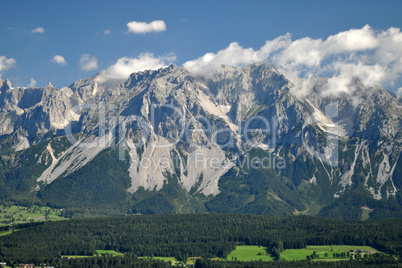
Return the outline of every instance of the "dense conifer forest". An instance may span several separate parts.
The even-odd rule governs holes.
[[[263,267],[268,268],[272,267],[279,268],[292,268],[296,267],[300,268],[307,267],[343,268],[361,268],[359,267],[383,268],[400,267],[402,264],[390,257],[386,258],[381,257],[373,260],[351,261],[329,262],[294,261],[286,262],[288,261],[272,262],[252,261],[248,262],[238,261],[221,261],[202,259],[197,259],[194,266],[197,268],[219,268],[223,267],[228,268],[252,268],[250,267],[261,268]],[[171,263],[158,260],[146,260],[135,258],[111,257],[98,257],[94,258],[64,259],[57,263],[62,267],[69,268],[74,268],[101,267],[105,268],[142,267],[171,267]]]
[[[9,235],[0,237],[0,259],[10,262],[51,263],[66,262],[61,259],[63,255],[79,255],[94,256],[97,250],[113,250],[124,254],[123,260],[130,258],[134,260],[144,256],[175,257],[179,260],[185,260],[189,257],[201,257],[207,259],[216,257],[225,258],[238,244],[267,246],[274,252],[280,252],[286,249],[292,249],[303,248],[307,245],[367,245],[392,255],[402,257],[402,219],[390,219],[378,221],[364,221],[344,220],[306,216],[292,216],[278,217],[238,214],[188,214],[186,215],[141,215],[121,217],[84,219],[56,222],[48,222],[25,227]],[[203,260],[198,263],[204,267],[223,267],[218,263],[210,264],[207,260]],[[71,267],[79,267],[78,262],[93,262],[96,258],[88,258],[88,260],[75,260]],[[236,266],[232,263],[230,267],[246,267],[241,264]],[[105,258],[99,258],[100,262],[107,262]],[[117,261],[121,257],[116,257],[112,262]],[[115,267],[111,264],[103,267]]]

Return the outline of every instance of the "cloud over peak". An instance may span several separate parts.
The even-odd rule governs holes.
[[[132,22],[127,23],[128,31],[129,33],[142,34],[153,32],[159,32],[166,31],[166,25],[164,21],[162,20],[156,20],[149,23],[145,22],[130,21]]]
[[[323,94],[337,94],[342,91],[348,93],[354,90],[350,85],[353,78],[359,77],[365,86],[371,86],[380,85],[384,86],[393,85],[402,75],[402,34],[398,28],[390,28],[385,31],[376,31],[367,25],[359,29],[351,29],[330,36],[326,39],[313,39],[309,37],[293,40],[291,34],[287,34],[266,42],[260,49],[244,48],[236,42],[231,43],[228,47],[215,53],[208,53],[199,58],[185,63],[184,67],[194,74],[204,76],[213,74],[222,64],[236,66],[250,64],[261,61],[269,61],[287,75],[294,83],[293,92],[299,95],[306,95],[314,79],[320,77],[330,77],[325,87]]]
[[[37,81],[32,77],[30,80],[30,83],[26,85],[28,86],[26,87],[35,87],[37,85]]]
[[[147,70],[154,70],[165,67],[176,60],[176,56],[172,53],[165,56],[156,57],[151,53],[144,53],[135,58],[131,58],[125,57],[118,59],[116,63],[107,69],[101,72],[98,77],[98,82],[103,82],[107,80],[126,80],[131,73]]]
[[[88,54],[83,54],[80,59],[79,64],[81,70],[86,71],[90,71],[98,69],[98,65],[97,58]]]
[[[288,45],[290,41],[290,34],[286,34],[271,41],[267,41],[265,45],[256,51],[252,48],[244,48],[236,42],[231,43],[226,49],[221,50],[215,54],[213,53],[208,53],[197,59],[186,62],[183,66],[196,75],[204,76],[208,76],[214,73],[219,69],[221,65],[240,66],[251,64],[262,61],[267,60],[271,53]]]

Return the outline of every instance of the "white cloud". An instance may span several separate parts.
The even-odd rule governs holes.
[[[60,55],[55,55],[52,59],[51,61],[54,63],[61,65],[66,65],[67,63],[64,57]]]
[[[106,30],[105,29],[103,33],[106,35],[107,35],[111,34],[111,30],[107,29]]]
[[[36,33],[40,34],[44,34],[45,33],[45,29],[42,27],[38,27],[34,29],[30,32],[33,34],[37,34]]]
[[[0,56],[0,77],[1,77],[2,72],[7,70],[15,66],[16,64],[16,60],[12,58],[7,58],[4,56]]]
[[[271,41],[266,41],[265,45],[256,51],[251,48],[243,48],[236,42],[231,43],[227,48],[222,50],[215,54],[213,53],[208,53],[197,59],[186,62],[183,66],[196,75],[207,76],[213,74],[221,65],[240,66],[254,63],[266,60],[270,55],[272,53],[289,45],[290,41],[290,36],[289,34],[281,36]]]
[[[156,57],[151,53],[144,53],[135,58],[131,58],[125,57],[118,59],[116,63],[107,69],[101,72],[98,79],[101,82],[112,79],[121,80],[126,80],[132,73],[151,69],[153,70],[165,67],[176,60],[176,56],[172,53],[162,57]]]
[[[402,87],[401,87],[399,88],[398,88],[396,96],[397,94],[398,98],[402,98]]]
[[[166,25],[164,21],[162,20],[156,20],[149,23],[143,22],[132,21],[128,23],[127,22],[128,32],[131,33],[142,34],[152,32],[158,32],[165,31],[166,29]]]
[[[81,70],[86,71],[90,71],[98,69],[98,65],[97,58],[88,54],[83,54],[80,59],[79,64]]]
[[[351,29],[347,31],[341,32],[335,35],[329,37],[322,43],[323,49],[327,54],[331,54],[363,50],[372,49],[376,48],[379,44],[374,32],[368,24],[361,29]]]
[[[35,87],[37,85],[37,81],[33,78],[32,79],[31,77],[30,82],[27,86],[28,87]]]
[[[353,78],[359,77],[364,85],[369,86],[380,85],[385,86],[392,86],[402,75],[402,34],[398,28],[390,28],[385,31],[375,31],[367,25],[360,29],[352,29],[329,36],[326,40],[306,37],[292,41],[290,33],[268,41],[258,51],[251,48],[243,48],[237,42],[232,43],[226,48],[216,53],[208,53],[197,59],[187,62],[183,65],[196,75],[208,75],[216,71],[221,64],[238,66],[254,63],[260,61],[268,61],[272,63],[289,77],[295,85],[292,89],[294,93],[302,95],[308,94],[315,77],[330,77],[323,94],[337,94],[341,92],[350,92],[354,90],[350,84]]]

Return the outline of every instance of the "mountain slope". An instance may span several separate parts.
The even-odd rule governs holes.
[[[97,77],[79,80],[68,87],[57,89],[48,84],[45,88],[12,88],[9,81],[0,81],[0,140],[1,146],[0,185],[5,189],[1,194],[3,199],[14,199],[20,202],[42,202],[79,211],[95,210],[101,213],[177,213],[200,212],[235,212],[278,215],[283,214],[318,214],[332,217],[361,218],[366,210],[375,218],[402,216],[401,173],[401,131],[402,105],[393,94],[380,87],[365,88],[357,77],[351,84],[351,93],[329,94],[325,91],[326,79],[318,79],[307,97],[298,97],[291,82],[269,63],[259,63],[243,67],[224,66],[210,78],[196,77],[186,70],[173,65],[159,70],[134,73],[125,81],[98,82]]]

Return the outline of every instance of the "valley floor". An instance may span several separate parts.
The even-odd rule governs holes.
[[[176,214],[174,215],[138,215],[132,216],[77,219],[19,224],[18,232],[10,232],[0,237],[0,262],[15,263],[33,263],[38,266],[44,263],[66,267],[128,267],[137,266],[168,267],[172,265],[198,265],[198,267],[245,267],[251,263],[251,267],[268,267],[275,264],[281,266],[295,264],[305,266],[319,261],[319,267],[341,267],[342,261],[348,262],[350,267],[363,264],[399,264],[402,255],[400,219],[392,219],[377,221],[356,221],[322,218],[310,216],[288,216],[276,217],[241,214]],[[17,208],[9,207],[21,214],[21,207]]]

